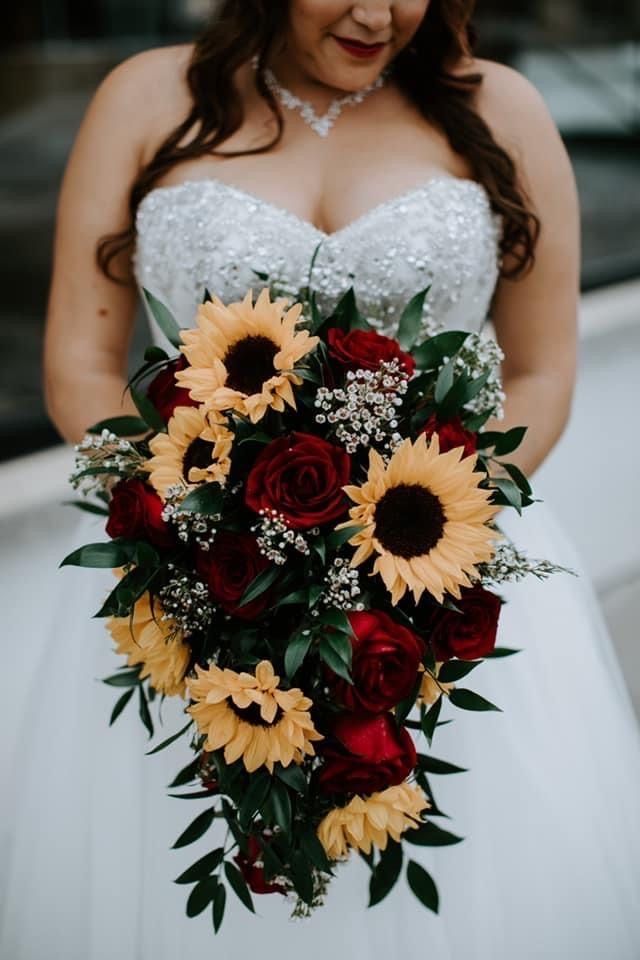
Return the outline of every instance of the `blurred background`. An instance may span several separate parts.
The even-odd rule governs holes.
[[[523,0],[516,5],[506,0],[479,0],[477,20],[479,55],[508,63],[526,75],[542,93],[565,139],[577,176],[583,217],[583,253],[580,373],[572,421],[559,445],[539,472],[541,486],[552,491],[553,505],[576,542],[595,581],[636,699],[640,705],[640,657],[635,640],[640,601],[640,503],[636,490],[640,462],[632,419],[640,375],[640,0]],[[64,164],[87,101],[106,72],[128,55],[148,47],[192,39],[211,9],[211,0],[23,0],[4,9],[0,48],[0,457],[0,519],[35,502],[50,502],[51,490],[42,481],[42,464],[50,464],[52,477],[62,449],[44,411],[40,383],[40,348],[49,276],[56,199]],[[144,344],[143,324],[139,324],[136,351]]]

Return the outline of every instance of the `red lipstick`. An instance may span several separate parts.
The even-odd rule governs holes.
[[[332,35],[341,47],[350,54],[356,57],[370,59],[376,56],[386,45],[385,43],[367,44],[352,38],[345,38],[334,35]]]

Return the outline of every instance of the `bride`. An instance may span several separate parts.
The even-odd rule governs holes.
[[[489,315],[504,353],[505,415],[496,428],[530,425],[515,461],[531,476],[553,448],[569,417],[575,375],[579,250],[576,190],[566,151],[537,91],[513,69],[472,57],[469,23],[474,0],[225,0],[196,45],[149,50],[122,63],[100,85],[77,136],[61,189],[45,351],[46,389],[51,416],[67,442],[78,442],[88,424],[132,410],[123,394],[127,352],[140,286],[168,304],[182,325],[189,325],[205,287],[229,302],[262,285],[255,271],[271,274],[292,291],[304,285],[314,253],[312,283],[326,309],[353,281],[361,308],[378,330],[392,334],[407,296],[432,283],[424,316],[425,334],[446,327],[479,331]],[[428,956],[434,960],[636,960],[640,955],[640,760],[638,733],[619,666],[581,563],[546,503],[537,503],[522,516],[501,516],[502,526],[524,551],[580,572],[504,587],[499,642],[523,652],[481,668],[477,689],[505,711],[476,717],[460,713],[437,733],[435,749],[470,771],[440,779],[437,796],[465,841],[448,849],[415,848],[441,889],[441,915],[429,914],[402,883],[381,905],[366,911],[367,868],[356,858],[339,871],[324,908],[305,921],[289,921],[287,904],[277,895],[256,897],[257,917],[230,899],[221,933],[215,941],[208,913],[189,921],[184,914],[184,889],[171,882],[197,855],[168,848],[198,810],[166,796],[166,786],[182,764],[178,746],[152,756],[132,706],[107,730],[113,691],[96,681],[116,666],[101,622],[90,618],[110,584],[99,572],[43,570],[40,612],[15,574],[6,577],[23,615],[4,629],[23,645],[47,637],[28,677],[20,670],[7,691],[15,764],[0,809],[8,837],[0,874],[0,955],[7,960],[162,960],[190,950],[232,960],[249,956],[390,958]],[[103,536],[99,520],[88,518],[58,553]],[[178,729],[180,714],[168,702],[162,737]]]

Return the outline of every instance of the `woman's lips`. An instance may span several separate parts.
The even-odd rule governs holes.
[[[335,39],[342,48],[352,55],[356,57],[369,59],[374,57],[387,45],[384,43],[372,44],[370,45],[333,35]]]

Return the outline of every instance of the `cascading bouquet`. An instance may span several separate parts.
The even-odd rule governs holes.
[[[320,904],[337,865],[357,850],[371,867],[370,906],[387,896],[401,873],[407,844],[442,846],[461,840],[436,824],[440,811],[428,777],[462,769],[415,747],[421,735],[429,749],[445,702],[467,711],[500,709],[459,683],[486,659],[517,652],[495,646],[501,598],[486,587],[532,573],[542,578],[563,568],[525,557],[501,532],[493,519],[503,506],[519,510],[533,502],[531,488],[518,468],[499,459],[517,449],[526,428],[483,433],[488,417],[500,414],[499,347],[475,334],[447,331],[418,342],[426,290],[416,295],[403,311],[396,340],[375,332],[361,315],[351,289],[327,318],[320,313],[315,293],[305,287],[295,303],[265,286],[254,303],[253,294],[228,305],[206,293],[193,329],[180,331],[166,307],[144,291],[157,323],[180,353],[177,359],[152,346],[129,388],[141,416],[116,418],[93,426],[78,448],[74,487],[95,498],[79,504],[107,516],[108,542],[83,546],[62,563],[115,569],[119,579],[99,612],[127,663],[104,682],[124,689],[111,715],[112,724],[137,691],[141,717],[152,737],[151,703],[158,697],[185,697],[188,724],[153,749],[153,754],[182,736],[195,754],[170,786],[211,801],[175,842],[177,848],[216,834],[217,822],[226,823],[228,837],[184,872],[176,882],[194,885],[186,907],[190,917],[210,907],[215,931],[223,921],[227,883],[251,910],[251,892],[285,894],[294,900],[293,914],[302,916]],[[438,890],[425,868],[408,857],[406,876],[411,889],[428,908],[438,911]]]

